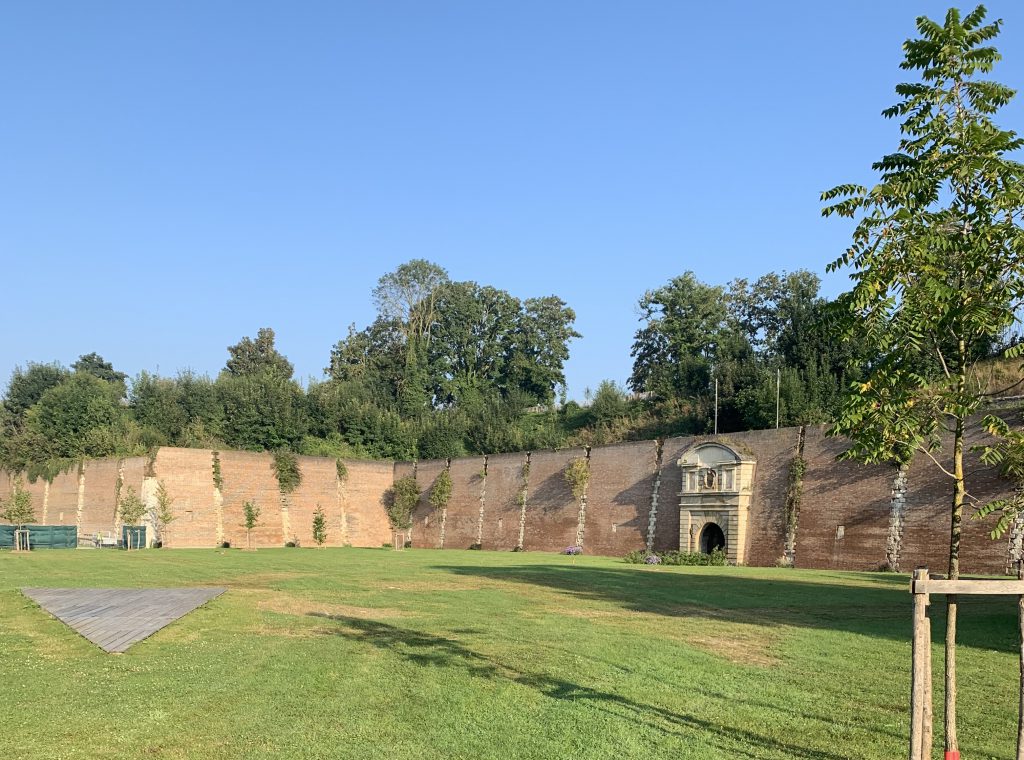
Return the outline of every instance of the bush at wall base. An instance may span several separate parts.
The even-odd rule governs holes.
[[[724,566],[729,564],[727,554],[719,548],[710,553],[670,551],[666,552],[649,552],[645,550],[638,550],[631,552],[624,557],[624,561],[631,564],[640,564],[686,566]]]

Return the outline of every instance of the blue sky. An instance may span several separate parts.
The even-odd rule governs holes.
[[[26,360],[70,362],[94,350],[131,375],[143,369],[169,374],[186,367],[213,375],[224,365],[227,345],[270,325],[301,377],[318,376],[351,321],[362,327],[374,317],[370,292],[379,276],[412,257],[434,260],[454,277],[499,286],[522,298],[557,293],[575,309],[579,332],[567,370],[571,398],[604,379],[627,380],[638,297],[688,269],[710,283],[804,267],[820,273],[848,242],[849,226],[819,217],[819,191],[845,181],[871,181],[870,163],[897,144],[898,130],[878,113],[893,102],[903,39],[913,34],[915,15],[943,16],[947,4],[932,2],[533,2],[204,2],[7,3],[0,12],[0,301],[3,305],[0,379]],[[1024,4],[990,2],[990,16],[1006,20],[995,79],[1019,88],[1024,80]],[[1001,125],[1021,130],[1023,103],[1004,109]],[[845,287],[841,276],[828,276],[823,290],[831,296]]]

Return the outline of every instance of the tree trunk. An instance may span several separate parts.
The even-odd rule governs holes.
[[[956,721],[956,691],[957,687],[956,662],[957,595],[947,595],[947,612],[945,650],[945,714],[944,718],[945,748],[946,752],[958,752]],[[959,578],[959,555],[962,527],[963,504],[965,491],[963,457],[964,431],[964,421],[961,417],[957,422],[954,438],[953,456],[954,460],[954,488],[951,515],[951,526],[948,577],[952,580]]]

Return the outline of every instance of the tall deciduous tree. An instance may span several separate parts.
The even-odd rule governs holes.
[[[978,410],[983,394],[976,363],[1015,322],[1024,296],[1024,238],[1019,223],[1024,207],[1024,167],[1006,156],[1023,145],[1015,133],[997,127],[991,117],[1015,95],[1010,88],[982,78],[1001,57],[989,43],[998,34],[1001,22],[985,24],[986,10],[980,5],[965,17],[951,8],[942,25],[923,16],[916,21],[920,37],[905,42],[903,70],[920,71],[920,81],[897,85],[898,103],[883,112],[884,117],[902,119],[899,149],[873,165],[882,176],[873,188],[845,184],[824,193],[825,213],[858,219],[851,246],[830,268],[851,268],[855,284],[846,301],[849,333],[864,339],[874,356],[870,372],[845,403],[834,431],[853,440],[847,456],[869,462],[899,462],[916,453],[931,458],[950,483],[950,517],[949,576],[959,576],[961,524],[965,501],[964,438],[969,418]],[[955,715],[956,672],[954,654],[957,617],[955,597],[949,597],[947,613],[945,742],[947,751],[957,750]]]
[[[275,332],[270,328],[260,328],[255,339],[246,336],[237,344],[228,347],[229,357],[225,367],[226,373],[233,376],[248,376],[264,373],[283,379],[291,379],[294,371],[293,365],[275,348]]]
[[[442,267],[423,259],[413,259],[381,277],[373,291],[373,298],[382,317],[393,320],[401,326],[407,342],[412,344],[427,335],[434,320],[436,302],[440,286],[449,281],[448,274]]]
[[[66,368],[56,363],[49,364],[29,362],[25,368],[16,367],[11,376],[3,404],[16,423],[22,421],[27,410],[37,403],[46,391],[67,379],[70,373]]]
[[[685,272],[664,286],[644,294],[639,303],[641,318],[646,324],[636,333],[631,353],[635,361],[629,383],[634,391],[652,393],[663,398],[681,397],[690,398],[707,392],[711,378],[711,367],[716,356],[718,344],[726,328],[727,316],[725,293],[723,287],[705,285],[691,272]]]
[[[93,352],[81,356],[72,366],[73,370],[78,373],[88,374],[119,387],[122,396],[126,393],[126,387],[127,375],[114,369],[113,365],[97,353]]]

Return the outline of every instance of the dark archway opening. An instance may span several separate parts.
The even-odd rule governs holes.
[[[709,554],[716,550],[724,550],[726,545],[724,533],[719,525],[712,523],[707,523],[702,530],[699,543],[700,551],[705,554]]]

